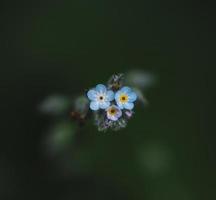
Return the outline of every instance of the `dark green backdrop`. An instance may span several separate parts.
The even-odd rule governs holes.
[[[209,70],[214,58],[214,27],[213,8],[208,2],[186,1],[135,1],[81,0],[77,1],[69,0],[55,1],[47,0],[33,1],[22,0],[5,2],[1,9],[2,14],[1,23],[3,30],[1,40],[2,53],[1,64],[1,124],[0,195],[0,200],[17,199],[54,199],[58,200],[81,199],[104,200],[108,199],[161,200],[209,200],[215,198],[215,139],[209,128],[210,99],[214,90],[210,81],[213,76]],[[60,149],[51,153],[46,150],[46,138],[56,119],[38,113],[38,106],[48,95],[57,94],[71,96],[82,93],[88,88],[106,81],[112,73],[126,72],[134,69],[142,69],[153,73],[157,79],[156,84],[145,93],[150,105],[144,109],[137,107],[135,116],[129,123],[127,128],[118,132],[99,133],[91,123],[82,129],[79,136],[70,136],[64,140]]]

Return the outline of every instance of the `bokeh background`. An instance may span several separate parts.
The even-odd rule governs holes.
[[[159,200],[206,200],[215,199],[215,139],[214,132],[210,130],[210,105],[214,90],[213,82],[214,74],[210,69],[214,59],[215,32],[214,27],[214,7],[207,1],[164,1],[154,0],[150,1],[70,0],[23,0],[19,1],[5,1],[1,7],[1,28],[3,29],[1,39],[1,68],[0,76],[1,84],[1,113],[0,200],[27,199],[35,200],[51,199],[56,200],[83,199],[106,200],[110,199]],[[137,69],[144,70],[154,75],[156,80],[154,85],[144,92],[150,106],[136,107],[136,114],[125,129],[117,132],[100,133],[91,122],[80,129],[73,123],[67,113],[53,116],[42,114],[38,108],[44,100],[51,95],[72,98],[98,83],[104,83],[113,73],[126,72]]]

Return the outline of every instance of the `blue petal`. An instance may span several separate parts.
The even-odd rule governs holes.
[[[98,84],[95,89],[97,92],[102,92],[103,93],[107,91],[105,90],[107,90],[105,85],[101,84]]]
[[[89,90],[87,93],[87,97],[91,100],[95,100],[96,96],[96,91],[92,89],[93,90]]]
[[[122,88],[121,91],[125,93],[130,93],[131,92],[131,88],[130,87],[126,87],[126,86]]]
[[[134,106],[134,103],[126,103],[125,105],[124,103],[124,108],[130,110],[132,110]]]
[[[119,103],[121,102],[116,100],[116,102],[119,108],[122,109],[124,108],[122,103]]]
[[[129,101],[132,102],[136,101],[137,97],[136,93],[134,92],[130,92],[132,93],[129,93],[128,97],[129,95]]]
[[[115,95],[115,100],[118,101],[120,96],[122,93],[120,90],[116,92]]]
[[[99,109],[99,105],[98,102],[92,101],[90,104],[90,109],[95,111]]]
[[[105,109],[109,107],[110,106],[110,102],[102,102],[104,103],[100,103],[99,106],[101,109]]]
[[[114,92],[110,90],[111,91],[107,91],[107,101],[112,101],[114,98]]]

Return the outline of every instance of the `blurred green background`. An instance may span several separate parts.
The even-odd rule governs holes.
[[[186,1],[135,1],[81,0],[77,1],[67,0],[28,0],[5,2],[1,9],[2,16],[1,21],[2,32],[1,43],[2,52],[0,77],[1,83],[1,121],[0,200],[21,199],[51,199],[55,200],[84,199],[96,199],[173,200],[206,200],[215,199],[215,138],[209,128],[209,102],[214,89],[210,89],[211,84],[209,80],[212,75],[209,70],[212,63],[215,38],[213,8],[208,2]],[[148,71],[155,75],[157,82],[145,93],[150,105],[144,108],[136,107],[136,113],[125,129],[115,132],[100,133],[90,122],[79,131],[67,115],[59,117],[44,116],[37,110],[40,104],[48,95],[60,95],[72,97],[99,83],[103,83],[114,73],[122,73],[137,69]]]

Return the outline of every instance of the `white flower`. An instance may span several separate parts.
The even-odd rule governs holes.
[[[107,114],[106,112],[107,116],[107,118],[113,121],[117,121],[122,115],[122,111],[121,110],[118,106],[113,105],[109,107],[106,109]]]

